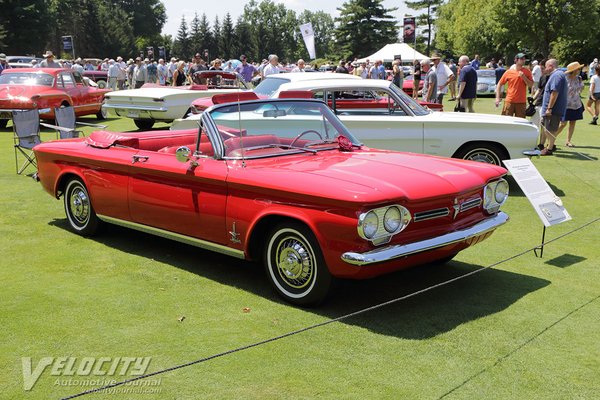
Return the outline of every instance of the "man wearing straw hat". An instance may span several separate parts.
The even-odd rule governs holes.
[[[55,61],[54,60],[54,56],[52,52],[48,50],[43,56],[45,58],[40,64],[40,68],[61,68],[60,64]]]

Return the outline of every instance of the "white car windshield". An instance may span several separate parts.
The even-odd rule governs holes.
[[[274,92],[278,90],[281,85],[290,81],[288,79],[274,78],[267,78],[262,80],[260,84],[253,89],[255,93],[260,96],[270,97]]]
[[[12,73],[4,73],[0,75],[0,84],[16,85],[43,86],[53,86],[54,78],[52,75],[43,73],[35,73],[31,72],[27,73]]]
[[[237,104],[231,104],[215,108],[210,112],[210,116],[223,142],[225,156],[233,158],[250,158],[269,157],[303,152],[312,153],[339,148],[338,139],[341,135],[346,138],[349,145],[360,146],[361,144],[345,127],[327,106],[321,102],[310,100],[271,100]]]
[[[392,92],[401,99],[401,100],[416,116],[420,116],[430,114],[432,111],[422,106],[410,96],[409,96],[402,90],[392,83],[389,87]]]

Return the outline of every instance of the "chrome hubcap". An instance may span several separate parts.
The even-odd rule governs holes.
[[[496,159],[492,154],[485,152],[475,152],[470,154],[467,158],[468,160],[482,162],[491,164],[498,165],[498,163]]]
[[[289,237],[281,241],[277,249],[277,264],[279,275],[286,284],[299,290],[309,284],[314,272],[314,262],[311,256],[308,246],[296,238]]]
[[[85,224],[89,217],[90,205],[89,200],[85,191],[80,188],[77,188],[72,191],[70,198],[70,207],[71,213],[73,217],[77,222],[81,224]]]

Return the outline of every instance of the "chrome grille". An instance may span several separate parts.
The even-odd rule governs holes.
[[[447,208],[438,208],[440,209],[429,210],[421,212],[418,212],[414,214],[414,221],[416,222],[433,219],[436,218],[444,217],[448,215],[449,215],[449,209]]]
[[[469,210],[473,208],[476,208],[480,206],[482,202],[482,198],[475,198],[466,201],[461,204],[460,208],[460,212],[463,212]]]

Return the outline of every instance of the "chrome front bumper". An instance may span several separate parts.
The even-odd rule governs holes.
[[[494,230],[508,221],[509,219],[508,215],[500,211],[498,214],[468,228],[445,234],[437,237],[403,245],[394,245],[388,246],[363,253],[347,252],[341,256],[342,260],[350,264],[360,266],[384,262],[414,254],[439,248],[481,236]]]

